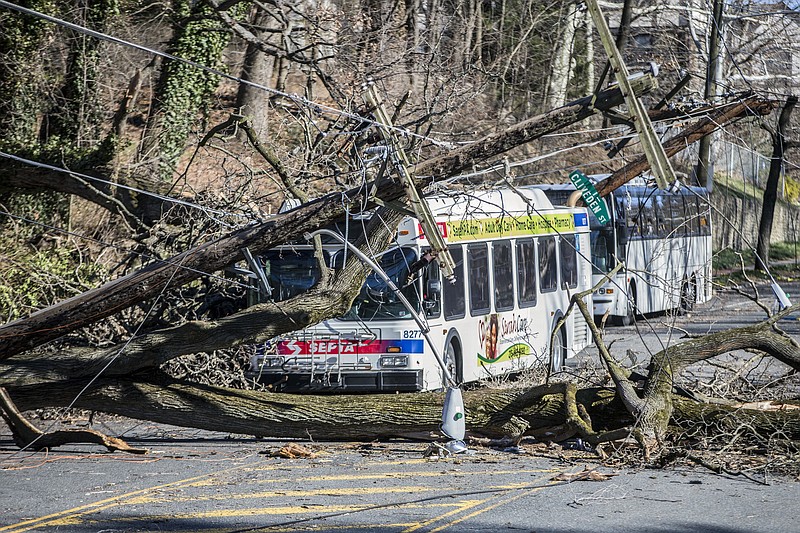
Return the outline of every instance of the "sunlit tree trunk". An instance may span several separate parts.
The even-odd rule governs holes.
[[[791,141],[787,142],[786,135],[791,115],[798,101],[798,96],[790,96],[787,100],[780,113],[775,131],[770,132],[772,139],[772,152],[768,177],[763,197],[762,208],[759,226],[755,263],[755,270],[763,270],[768,268],[770,243],[772,231],[775,207],[778,197],[778,189],[784,166],[784,154]]]

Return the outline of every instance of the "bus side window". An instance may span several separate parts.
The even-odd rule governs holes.
[[[533,240],[527,240],[517,241],[516,246],[517,287],[520,307],[528,307],[535,306],[537,301],[536,280],[535,244]]]
[[[700,233],[702,235],[711,235],[711,230],[710,224],[711,220],[711,215],[710,208],[707,197],[698,200],[698,218]]]
[[[488,250],[486,244],[469,245],[467,249],[469,278],[470,311],[472,316],[488,314],[490,310],[489,275],[488,264]]]
[[[448,320],[459,319],[465,316],[465,293],[463,255],[462,246],[449,246],[448,249],[455,264],[455,283],[451,283],[447,282],[443,283],[443,294],[445,318]]]
[[[542,293],[556,290],[558,275],[557,269],[556,248],[555,237],[545,237],[538,240],[540,289]]]
[[[560,239],[560,248],[561,270],[562,283],[565,288],[577,288],[578,284],[577,261],[576,236],[570,235],[563,235]]]
[[[669,219],[668,208],[669,210],[669,198],[665,195],[657,193],[654,197],[655,214],[656,224],[656,235],[662,238],[667,237],[672,231],[671,223]]]
[[[644,238],[656,236],[656,228],[655,211],[652,198],[642,198],[641,211],[641,233]]]
[[[681,236],[686,234],[687,225],[688,223],[684,208],[684,196],[679,194],[677,195],[670,196],[670,217],[672,221],[673,233],[676,236]]]
[[[693,195],[689,194],[689,195],[684,196],[686,221],[686,230],[688,235],[699,235],[699,230],[698,217],[697,200]]]
[[[493,243],[492,248],[492,266],[494,281],[494,285],[495,307],[497,311],[502,311],[511,310],[514,306],[513,273],[512,250],[510,241],[501,241]]]
[[[639,237],[641,236],[641,223],[640,203],[638,197],[632,197],[630,206],[626,207],[624,210],[626,225],[627,223],[629,234],[629,239]]]

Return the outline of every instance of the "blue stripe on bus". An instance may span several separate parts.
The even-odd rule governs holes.
[[[415,340],[405,339],[403,340],[393,340],[387,341],[388,346],[397,347],[401,348],[401,353],[424,353],[424,340]]]
[[[588,217],[586,213],[575,213],[574,216],[574,223],[576,227],[588,226]]]

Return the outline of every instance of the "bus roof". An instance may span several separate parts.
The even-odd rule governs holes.
[[[533,214],[538,211],[549,211],[555,208],[543,191],[536,189],[524,187],[516,189],[505,188],[476,191],[456,191],[427,196],[426,199],[435,217],[461,218],[474,218],[523,215]]]
[[[653,186],[649,185],[642,179],[637,178],[608,193],[610,195],[617,196],[621,193],[629,192],[633,194],[637,192],[641,195],[645,191],[656,192],[659,194],[673,194],[684,195],[691,194],[703,196],[708,196],[707,190],[704,187],[683,185],[674,193],[665,190],[661,192]],[[574,185],[570,183],[563,184],[538,184],[525,186],[543,191],[557,191],[564,194],[547,194],[551,200],[558,202],[565,202],[569,195],[576,190]],[[607,177],[607,175],[594,175],[600,177]]]

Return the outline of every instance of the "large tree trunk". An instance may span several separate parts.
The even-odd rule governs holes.
[[[268,130],[268,110],[270,106],[270,93],[247,84],[239,84],[236,103],[239,113],[248,117],[256,134],[261,138],[267,138]],[[248,43],[241,78],[268,87],[273,86],[275,56],[264,53],[262,48],[255,43]],[[255,37],[267,42],[277,27],[274,16],[264,9],[256,8],[253,18],[252,25],[256,30]]]
[[[582,15],[576,4],[570,3],[567,8],[568,14],[564,23],[564,27],[560,29],[560,37],[551,67],[546,100],[545,104],[546,108],[554,108],[563,104],[567,97],[568,87],[573,73],[575,40],[579,19]]]
[[[759,226],[754,269],[759,270],[764,270],[768,268],[770,242],[774,216],[775,205],[777,201],[777,194],[784,163],[784,154],[786,147],[786,130],[789,124],[790,118],[798,100],[797,96],[789,96],[779,116],[776,130],[772,135],[772,152],[768,177],[763,197],[761,216]]]
[[[136,177],[138,187],[151,192],[161,193],[170,185],[180,157],[183,152],[193,124],[199,117],[198,111],[204,110],[210,97],[214,94],[219,82],[217,75],[182,61],[167,60],[163,63],[156,96],[153,101],[147,123],[147,134],[143,140],[138,158],[142,168]],[[191,5],[191,10],[182,18],[169,47],[172,54],[201,65],[216,67],[229,40],[229,34],[215,17],[213,8],[202,2]],[[140,216],[145,223],[152,224],[162,217],[163,200],[152,195],[126,194],[130,209]]]
[[[296,395],[235,390],[168,380],[158,382],[132,379],[99,380],[81,395],[82,385],[42,385],[18,388],[9,391],[20,411],[66,405],[76,399],[74,407],[112,413],[132,418],[186,427],[264,437],[336,440],[368,440],[391,437],[420,437],[437,434],[441,420],[443,393],[360,395]],[[473,434],[498,438],[531,435],[543,440],[560,441],[577,436],[593,444],[623,438],[631,433],[633,424],[638,422],[615,397],[613,389],[597,388],[576,390],[573,384],[559,383],[523,389],[486,390],[466,391],[464,395],[468,431]],[[780,430],[782,439],[800,441],[800,410],[762,411],[744,408],[740,405],[702,404],[676,396],[676,421],[684,426],[718,428],[746,420],[757,434],[769,436]]]
[[[75,407],[113,413],[133,418],[181,426],[267,437],[360,440],[438,431],[444,394],[436,393],[368,395],[296,395],[235,390],[167,380],[156,382],[132,379],[100,380],[78,398]],[[519,435],[530,429],[557,426],[565,423],[563,385],[524,390],[466,392],[465,404],[470,430],[488,436]],[[8,389],[20,411],[67,404],[75,398],[82,387],[77,384],[70,386],[43,385]]]

